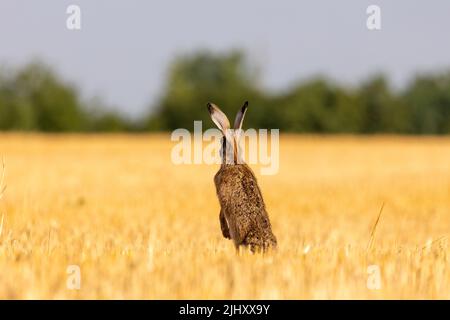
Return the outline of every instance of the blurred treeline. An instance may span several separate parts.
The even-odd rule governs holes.
[[[83,101],[75,87],[65,82],[45,64],[33,63],[15,71],[0,69],[0,130],[24,130],[58,132],[69,131],[144,131],[171,130],[177,128],[193,128],[193,120],[204,120],[207,126],[212,126],[205,104],[210,101],[216,103],[228,114],[232,121],[237,110],[247,99],[250,103],[244,127],[265,128],[278,128],[283,131],[321,133],[365,133],[434,134],[450,134],[450,73],[417,75],[403,90],[393,90],[384,75],[373,76],[356,87],[343,86],[325,78],[316,78],[304,81],[276,93],[264,89],[261,84],[259,66],[252,66],[242,52],[235,51],[222,54],[200,52],[190,55],[177,57],[169,67],[166,82],[161,97],[140,120],[131,120],[105,106],[98,100]]]

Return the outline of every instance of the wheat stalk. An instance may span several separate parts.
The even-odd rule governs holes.
[[[2,237],[3,231],[4,215],[3,213],[2,215],[0,225],[0,238]]]
[[[441,242],[439,241],[444,240],[448,237],[446,236],[442,236],[438,238],[432,241],[431,241],[424,246],[423,245],[422,250],[429,248],[430,248],[436,243]]]
[[[6,184],[4,184],[5,176],[5,164],[3,156],[2,158],[2,171],[0,181],[0,201],[3,198],[4,192],[6,189]]]
[[[4,184],[5,176],[5,164],[3,156],[2,158],[2,171],[0,181],[0,200],[3,198],[4,192],[6,189],[6,184]],[[4,214],[3,212],[1,216],[0,227],[0,238],[1,238],[3,233],[4,219]]]
[[[380,219],[385,203],[383,202],[382,206],[381,207],[377,218],[372,228],[369,241],[367,247],[366,251],[370,250],[373,244],[375,236],[376,229]]]

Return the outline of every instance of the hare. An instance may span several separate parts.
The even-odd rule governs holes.
[[[237,113],[234,125],[234,130],[230,130],[230,122],[224,113],[215,105],[211,103],[207,104],[208,110],[213,121],[223,133],[220,152],[222,161],[221,166],[214,179],[217,194],[221,208],[219,217],[222,234],[225,238],[232,239],[237,250],[242,246],[249,247],[252,252],[260,251],[265,252],[270,248],[275,249],[277,245],[276,237],[272,232],[271,226],[260,189],[253,171],[242,159],[239,147],[239,141],[243,121],[248,105],[247,101]]]

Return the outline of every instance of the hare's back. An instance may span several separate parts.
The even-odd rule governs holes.
[[[237,165],[223,166],[219,171],[214,178],[219,199],[222,205],[226,205],[230,209],[237,210],[237,213],[248,213],[260,211],[264,209],[264,203],[256,178],[250,168],[245,164],[239,164]]]

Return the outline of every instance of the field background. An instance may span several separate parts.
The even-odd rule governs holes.
[[[170,160],[171,142],[166,135],[127,136],[123,135],[39,135],[1,134],[0,139],[0,154],[5,159],[7,188],[0,202],[0,298],[119,298],[172,299],[285,298],[289,299],[418,298],[450,298],[449,234],[450,230],[450,138],[419,137],[351,137],[281,136],[280,174],[273,176],[262,176],[254,165],[279,245],[278,253],[264,256],[245,253],[236,256],[232,243],[221,236],[218,217],[220,211],[212,179],[218,166],[194,165],[174,166]],[[66,285],[68,265],[79,265],[81,272],[81,290],[69,290]],[[381,290],[371,290],[367,288],[368,265],[379,265],[381,273]],[[383,203],[385,203],[371,248],[367,249],[372,227]]]

